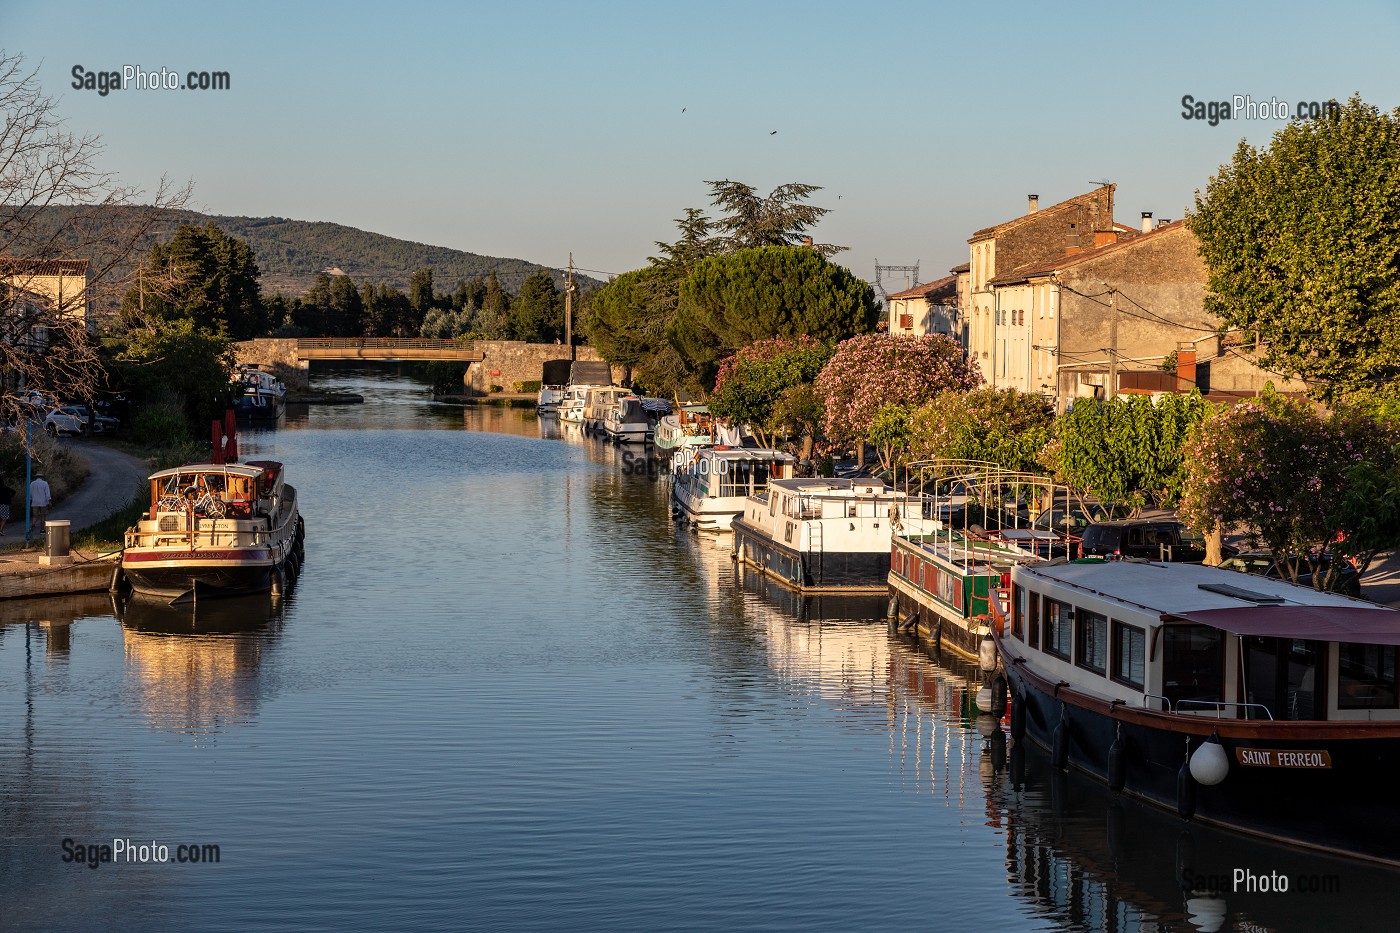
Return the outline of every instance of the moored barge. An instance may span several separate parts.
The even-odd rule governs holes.
[[[167,598],[235,595],[271,591],[278,594],[299,571],[304,551],[304,523],[299,513],[296,489],[285,482],[282,463],[262,459],[242,464],[194,463],[150,475],[151,505],[136,525],[126,531],[120,571],[135,592]]]
[[[1011,692],[1012,735],[1049,748],[1053,766],[1079,768],[1119,790],[1204,822],[1333,853],[1400,865],[1400,803],[1389,794],[1388,778],[1400,767],[1400,694],[1397,690],[1400,612],[1347,597],[1200,565],[1088,560],[1021,564],[1011,571],[1010,618],[995,635]]]

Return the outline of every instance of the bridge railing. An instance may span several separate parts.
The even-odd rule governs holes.
[[[427,350],[446,349],[470,351],[474,349],[473,342],[448,339],[426,338],[300,338],[297,342],[298,350],[315,349],[352,350],[383,350],[387,351],[417,349]]]

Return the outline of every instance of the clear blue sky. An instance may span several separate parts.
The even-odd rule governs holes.
[[[706,206],[705,179],[734,178],[766,190],[792,180],[825,186],[813,202],[834,210],[816,231],[819,239],[851,246],[838,260],[870,279],[876,262],[920,265],[924,281],[965,260],[971,231],[1019,215],[1031,191],[1047,206],[1108,178],[1118,184],[1118,219],[1135,224],[1142,209],[1177,219],[1242,138],[1265,143],[1281,122],[1204,124],[1182,119],[1180,98],[1344,99],[1354,93],[1389,110],[1400,102],[1400,4],[1388,0],[1327,7],[1303,3],[1045,4],[803,3],[172,3],[0,0],[0,48],[24,53],[74,131],[100,134],[106,144],[104,164],[130,183],[151,189],[162,174],[195,181],[195,207],[217,213],[335,221],[402,238],[561,266],[571,249],[582,267],[616,273],[640,266],[687,206]],[[139,67],[231,72],[228,92],[126,91],[103,96],[70,88],[75,63],[91,71]]]

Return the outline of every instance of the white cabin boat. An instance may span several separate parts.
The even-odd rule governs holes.
[[[618,443],[646,443],[652,441],[658,421],[670,411],[670,405],[666,400],[657,398],[643,398],[633,395],[627,395],[620,398],[603,419],[603,432],[612,440]]]
[[[592,386],[571,386],[566,389],[558,408],[559,421],[582,425],[587,395]]]
[[[924,518],[924,498],[889,488],[879,479],[794,478],[771,481],[766,493],[750,496],[733,524],[735,556],[740,562],[800,591],[858,591],[883,592],[887,585],[893,532],[897,527],[906,533],[931,534],[942,525],[937,520]]]
[[[536,410],[542,413],[550,413],[557,412],[568,387],[573,361],[566,359],[546,360],[542,366],[541,386],[537,398]]]
[[[654,443],[657,448],[667,450],[685,447],[704,447],[715,445],[715,421],[706,405],[688,405],[661,418],[654,432]]]
[[[728,448],[711,448],[677,449],[672,462],[672,494],[673,512],[703,530],[724,530],[729,528],[734,518],[742,512],[747,497],[765,491],[771,481],[792,476],[798,461],[789,454],[772,449]]]
[[[583,410],[582,424],[586,432],[604,432],[604,422],[621,398],[631,394],[630,390],[624,388],[611,386],[589,387],[586,395]]]

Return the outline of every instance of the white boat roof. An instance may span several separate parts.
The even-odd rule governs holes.
[[[1177,615],[1215,609],[1234,609],[1261,604],[1261,600],[1230,595],[1217,589],[1201,589],[1202,585],[1233,589],[1241,594],[1264,598],[1263,603],[1270,605],[1371,608],[1388,612],[1394,611],[1373,603],[1257,575],[1196,564],[1115,560],[1057,564],[1040,563],[1018,566],[1015,571],[1018,581],[1030,577],[1059,582],[1101,597],[1164,615]]]
[[[864,490],[874,489],[877,494],[894,493],[898,491],[886,485],[883,480],[876,478],[799,477],[771,481],[770,485],[785,490],[808,495],[819,495],[825,493],[843,494],[850,493],[859,488],[862,494],[869,495]]]
[[[152,480],[162,478],[193,473],[215,473],[249,477],[256,477],[264,473],[264,467],[241,464],[229,464],[195,463],[159,471],[150,475],[148,479]]]
[[[796,458],[785,452],[771,449],[759,448],[740,448],[732,447],[721,449],[714,447],[708,447],[699,452],[696,456],[735,461],[795,462]]]

